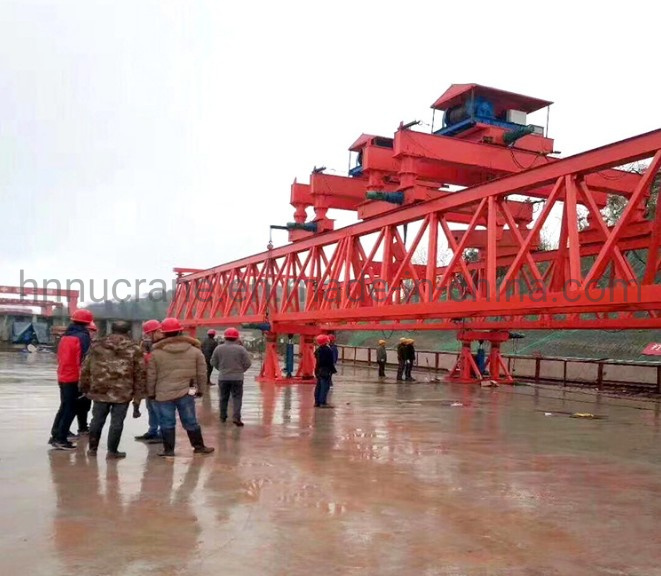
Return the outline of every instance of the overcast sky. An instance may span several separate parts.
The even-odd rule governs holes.
[[[362,131],[391,136],[400,120],[431,119],[430,104],[452,83],[476,82],[552,100],[550,132],[564,156],[657,128],[661,125],[658,27],[660,8],[644,2],[559,2],[549,3],[476,1],[468,3],[359,1],[305,2],[232,2],[221,0],[62,0],[56,1],[0,0],[0,239],[3,255],[0,284],[18,284],[21,269],[31,278],[130,279],[171,279],[173,266],[206,268],[265,249],[269,226],[293,220],[288,188],[295,177],[305,181],[314,165],[324,165],[343,174],[347,166],[347,148]],[[284,244],[287,235],[281,231],[273,241]]]

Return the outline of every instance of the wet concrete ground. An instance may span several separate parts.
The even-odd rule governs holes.
[[[271,387],[247,379],[243,429],[218,423],[217,388],[198,406],[206,442],[218,450],[212,457],[193,456],[183,430],[178,430],[177,460],[164,462],[155,455],[159,447],[134,442],[133,436],[146,431],[146,419],[127,419],[121,448],[128,452],[127,460],[106,462],[101,449],[96,459],[86,457],[84,441],[75,453],[49,451],[46,442],[57,402],[53,356],[0,353],[0,503],[0,574],[37,576],[176,575],[283,575],[509,575],[661,575],[661,411],[656,403],[595,397],[589,394],[525,387],[486,389],[447,384],[375,382],[376,372],[348,366],[340,370],[333,393],[336,410],[314,410],[311,386]],[[599,420],[573,419],[562,412],[591,412],[605,417]]]

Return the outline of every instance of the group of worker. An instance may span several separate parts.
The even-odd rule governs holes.
[[[229,399],[232,398],[232,422],[239,427],[244,426],[241,416],[244,374],[251,367],[251,357],[240,341],[240,333],[234,328],[225,329],[223,343],[216,341],[216,330],[209,330],[203,343],[183,333],[184,328],[177,318],[146,321],[143,325],[143,334],[140,345],[131,339],[131,323],[123,321],[113,322],[110,335],[98,339],[91,311],[81,309],[76,311],[58,346],[58,381],[60,392],[60,405],[52,426],[49,444],[59,450],[76,450],[75,440],[85,434],[89,435],[88,454],[96,455],[106,420],[110,417],[107,447],[108,458],[124,458],[127,454],[118,450],[129,405],[133,402],[133,418],[140,417],[140,403],[145,400],[149,418],[148,432],[134,438],[139,441],[162,444],[163,448],[159,456],[174,457],[176,413],[186,431],[194,453],[210,454],[215,448],[206,446],[196,414],[195,398],[207,394],[213,369],[218,370],[220,420],[224,423],[228,420]],[[338,359],[338,352],[334,334],[321,334],[316,337],[314,407],[319,408],[333,408],[328,399]],[[414,381],[412,370],[416,358],[413,338],[401,338],[397,348],[398,367],[397,380]],[[386,341],[380,339],[377,351],[379,378],[384,378],[387,360]],[[70,433],[70,425],[78,416],[78,435]],[[87,418],[93,400],[92,419],[88,427]]]
[[[52,426],[49,444],[58,450],[76,450],[74,441],[84,434],[89,435],[88,454],[96,456],[106,419],[110,416],[107,446],[107,458],[124,458],[127,454],[118,450],[129,405],[133,402],[133,418],[140,417],[140,403],[145,398],[149,417],[149,431],[134,439],[151,443],[162,443],[163,449],[158,456],[174,457],[176,415],[177,413],[195,454],[211,454],[215,448],[206,446],[196,414],[195,399],[207,393],[210,373],[202,346],[198,340],[183,333],[184,328],[176,318],[167,318],[162,321],[150,320],[143,324],[143,337],[140,345],[131,339],[131,323],[123,321],[112,322],[110,335],[94,339],[95,329],[91,312],[81,309],[75,311],[58,347],[58,381],[60,392],[60,405]],[[242,426],[241,413],[244,374],[251,365],[251,357],[239,341],[239,331],[229,327],[224,334],[224,342],[212,348],[209,363],[219,371],[220,401],[220,420],[227,421],[229,397],[233,399],[232,419],[235,425]],[[70,427],[76,415],[80,415],[78,435],[70,433]],[[92,419],[88,428],[86,418],[93,400]],[[80,420],[86,405],[84,420]],[[216,335],[210,331],[209,338]]]
[[[415,341],[410,338],[402,337],[396,349],[398,364],[396,381],[416,381],[412,376],[412,371],[416,358],[415,346],[414,345]],[[387,357],[386,340],[380,339],[378,343],[376,354],[376,358],[378,367],[378,376],[380,380],[386,378],[385,368],[387,361]]]

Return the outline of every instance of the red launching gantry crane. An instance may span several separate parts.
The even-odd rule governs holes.
[[[0,286],[0,306],[13,306],[13,308],[4,310],[4,312],[17,313],[25,313],[32,314],[32,308],[40,308],[40,315],[47,317],[52,317],[54,308],[62,309],[64,305],[60,299],[67,298],[68,312],[71,315],[77,308],[79,292],[74,290],[67,290],[51,288],[40,288],[24,286],[20,287],[16,286]]]
[[[528,115],[549,106],[551,102],[474,84],[452,85],[431,107],[444,113],[442,127],[428,134],[412,130],[415,124],[400,125],[393,138],[362,134],[349,149],[356,159],[347,177],[327,175],[315,168],[308,184],[294,182],[290,191],[295,220],[286,226],[291,244],[206,270],[176,269],[178,281],[170,312],[192,330],[199,326],[245,324],[265,330],[268,346],[260,377],[272,381],[282,377],[275,346],[279,335],[297,334],[301,336],[298,378],[313,376],[313,336],[323,330],[455,330],[463,346],[451,378],[470,382],[483,376],[470,351],[474,340],[491,342],[488,366],[491,380],[513,381],[500,355],[500,344],[509,339],[511,329],[622,329],[661,328],[661,278],[660,271],[661,213],[650,200],[661,161],[661,129],[563,159],[554,156],[554,146],[545,129],[528,123]],[[602,214],[611,194],[627,198],[626,206],[614,225]],[[358,223],[335,231],[328,209],[355,211]],[[557,237],[557,247],[549,248],[539,240],[543,229]],[[648,161],[642,175],[621,169],[628,164]],[[308,221],[307,209],[312,208],[315,216]]]

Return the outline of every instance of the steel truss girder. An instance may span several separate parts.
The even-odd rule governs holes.
[[[433,324],[455,330],[458,323],[505,330],[518,323],[533,328],[661,328],[661,286],[658,281],[660,225],[659,213],[653,223],[639,220],[661,160],[661,129],[431,200],[407,206],[339,230],[331,231],[220,266],[180,277],[170,311],[190,326],[266,322],[365,329],[363,324],[390,326],[406,320],[444,320]],[[593,189],[589,186],[590,176],[613,167],[652,157],[650,168],[637,182],[621,220],[611,229],[602,221]],[[546,186],[550,188],[540,213],[530,228],[518,228],[506,200]],[[559,249],[540,253],[535,241],[554,209],[562,211]],[[643,275],[635,272],[629,257],[633,248],[649,247],[650,258]],[[465,230],[451,229],[445,215],[457,210],[470,210],[473,215]],[[577,215],[579,205],[590,213],[592,241],[583,246]],[[463,253],[475,236],[485,239],[480,262],[467,264]],[[505,221],[510,234],[507,254],[498,244],[498,221]],[[442,237],[453,251],[447,266],[437,266]],[[403,225],[418,226],[417,233],[404,241]],[[417,250],[426,250],[427,264],[413,262]]]

